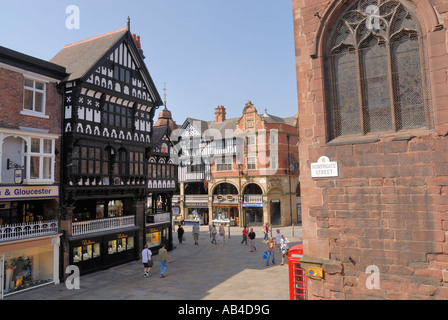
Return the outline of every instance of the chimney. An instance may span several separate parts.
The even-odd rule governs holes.
[[[215,116],[216,122],[222,122],[226,120],[226,110],[224,106],[220,105],[215,110]]]
[[[142,58],[145,59],[145,57],[143,53],[143,49],[142,51],[141,46],[140,36],[139,36],[135,34],[132,35],[132,36],[140,54],[141,54]]]

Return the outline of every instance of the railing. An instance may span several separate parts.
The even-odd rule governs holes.
[[[263,196],[261,195],[244,195],[244,202],[247,203],[259,203],[263,202]]]
[[[135,226],[135,216],[121,216],[123,217],[105,218],[107,219],[92,220],[72,223],[72,235],[76,236],[85,234],[111,230]]]
[[[206,194],[204,195],[185,195],[185,201],[188,202],[199,202],[208,203],[208,195]]]
[[[58,232],[58,220],[48,220],[50,221],[29,222],[31,223],[16,224],[6,225],[0,226],[0,242],[33,238],[50,235],[57,234]]]
[[[171,216],[169,212],[164,212],[166,213],[159,213],[152,215],[148,215],[147,218],[147,225],[154,224],[163,223],[167,223],[171,221],[171,219],[170,221]]]

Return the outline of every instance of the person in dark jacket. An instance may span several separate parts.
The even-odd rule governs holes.
[[[180,244],[182,244],[183,237],[184,233],[184,230],[182,226],[183,225],[179,225],[178,229],[177,233],[178,231],[178,239]]]

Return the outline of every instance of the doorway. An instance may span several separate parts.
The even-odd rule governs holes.
[[[270,203],[270,209],[271,221],[271,225],[281,225],[281,205],[280,200],[272,200]]]

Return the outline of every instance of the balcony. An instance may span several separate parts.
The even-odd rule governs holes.
[[[86,234],[112,230],[135,226],[135,216],[121,216],[123,217],[118,217],[102,219],[85,221],[72,223],[72,236],[77,236]]]
[[[58,234],[59,230],[58,225],[58,220],[51,220],[47,221],[43,221],[35,222],[20,224],[16,224],[6,225],[0,226],[0,243],[3,242],[10,241],[27,239],[36,238],[44,236],[53,235]]]
[[[164,213],[159,213],[152,215],[147,215],[147,220],[146,225],[158,224],[165,223],[170,223],[171,221],[171,216],[169,212],[162,212]]]
[[[208,203],[208,195],[206,194],[204,195],[185,195],[185,202],[188,203]]]
[[[244,195],[244,203],[262,203],[263,201],[263,197],[260,193],[259,195]]]

